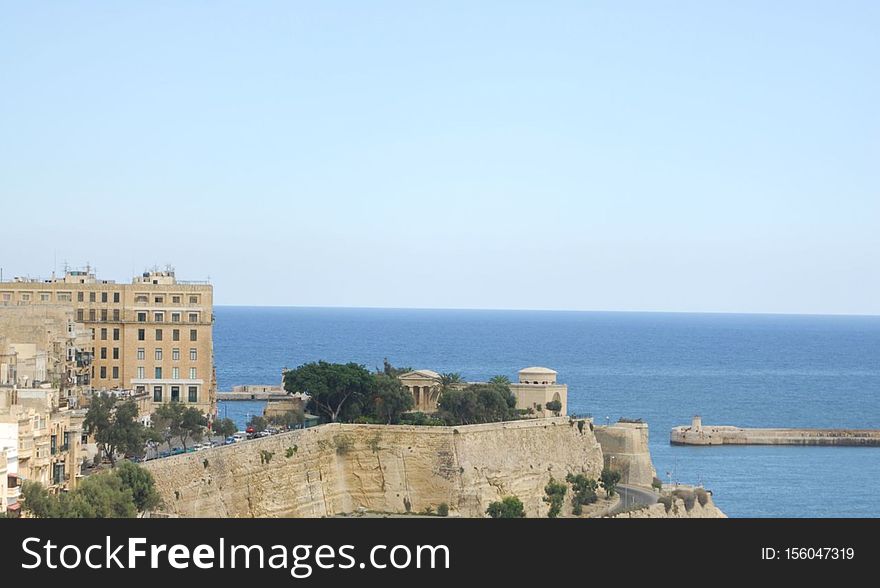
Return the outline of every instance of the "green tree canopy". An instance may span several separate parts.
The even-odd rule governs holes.
[[[170,450],[173,439],[179,438],[185,451],[187,448],[187,444],[190,440],[198,442],[203,438],[208,423],[204,413],[192,406],[188,407],[177,401],[172,401],[158,407],[153,414],[152,419],[153,427],[168,445]]]
[[[309,395],[308,410],[332,422],[341,421],[352,421],[363,413],[371,398],[375,385],[373,375],[363,366],[355,363],[339,364],[321,361],[314,363],[307,363],[284,373],[284,388],[289,393],[303,392]]]
[[[268,422],[273,425],[290,429],[295,428],[300,425],[305,421],[305,417],[303,409],[300,407],[295,408],[297,409],[290,410],[278,415],[274,415],[268,418]]]
[[[155,483],[152,475],[148,470],[129,461],[124,461],[119,464],[115,470],[115,474],[119,477],[124,487],[129,489],[132,495],[135,507],[140,512],[144,512],[152,509],[156,507],[160,504],[161,500],[155,488]]]
[[[110,518],[133,517],[140,511],[145,511],[159,506],[160,500],[155,488],[152,474],[130,461],[123,461],[113,470],[94,474],[83,479],[74,490],[58,494],[52,494],[41,484],[31,481],[25,481],[22,488],[22,508],[35,518]]]
[[[145,442],[148,436],[143,425],[137,420],[138,412],[136,404],[132,401],[117,402],[117,397],[101,393],[90,398],[90,405],[84,421],[84,427],[87,433],[93,435],[97,444],[115,467],[117,453],[130,457],[138,457],[143,455]]]
[[[402,414],[412,409],[414,404],[412,394],[401,383],[396,377],[378,373],[375,377],[375,389],[372,401],[371,412],[377,422],[388,424],[396,424],[400,422]]]
[[[522,502],[515,496],[508,496],[499,501],[492,502],[487,509],[487,514],[492,518],[521,518],[525,517],[524,508]]]
[[[228,418],[215,419],[212,424],[212,429],[215,434],[220,436],[227,437],[234,435],[237,431],[237,428],[233,420]]]
[[[446,389],[441,396],[439,402],[439,416],[450,425],[469,424],[505,421],[517,418],[515,408],[516,401],[515,397],[511,392],[508,384],[498,383],[488,383],[484,384],[472,384],[462,389],[454,388]]]
[[[247,423],[248,428],[252,428],[254,432],[261,432],[266,430],[268,426],[268,420],[264,417],[260,415],[253,415]]]
[[[609,497],[615,495],[616,488],[621,478],[621,472],[607,468],[603,468],[602,472],[601,472],[599,481]]]

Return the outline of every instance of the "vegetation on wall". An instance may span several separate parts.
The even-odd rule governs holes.
[[[545,496],[542,500],[549,504],[548,518],[556,518],[560,514],[565,496],[567,492],[567,486],[551,477],[551,479],[545,487]]]

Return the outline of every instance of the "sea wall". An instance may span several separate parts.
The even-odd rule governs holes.
[[[456,427],[431,427],[330,424],[198,452],[147,462],[169,514],[188,517],[321,517],[366,510],[393,513],[420,512],[447,503],[453,516],[482,517],[489,503],[506,495],[515,495],[523,502],[528,517],[545,516],[544,487],[551,476],[563,480],[567,473],[583,473],[594,478],[599,475],[603,462],[602,452],[589,421],[563,417]]]
[[[644,423],[635,423],[619,422],[612,425],[595,427],[595,435],[601,447],[604,460],[604,467],[621,472],[621,483],[650,487],[656,474],[651,458],[648,445],[648,425]]]
[[[672,429],[669,442],[674,445],[798,445],[821,446],[855,446],[880,447],[880,430],[816,429],[742,428],[731,426],[680,426]]]

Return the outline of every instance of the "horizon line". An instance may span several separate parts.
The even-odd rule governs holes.
[[[855,313],[843,312],[804,312],[744,311],[700,311],[670,310],[572,309],[513,308],[457,307],[358,306],[336,305],[281,305],[215,304],[214,307],[247,308],[287,309],[372,310],[459,311],[508,312],[584,313],[652,314],[722,315],[747,316],[755,315],[760,316],[847,317],[860,318],[879,318],[880,314]]]

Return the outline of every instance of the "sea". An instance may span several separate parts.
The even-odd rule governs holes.
[[[393,365],[458,373],[471,382],[502,374],[515,381],[519,369],[541,365],[558,371],[558,382],[568,384],[569,413],[592,416],[597,424],[638,417],[649,423],[651,455],[659,477],[665,482],[701,484],[712,491],[717,505],[731,517],[876,517],[880,512],[880,448],[771,446],[671,447],[669,430],[701,414],[705,426],[880,428],[880,317],[596,312],[374,309],[216,306],[214,344],[219,389],[226,390],[237,384],[280,384],[282,369],[317,360],[360,363],[371,369],[380,368],[386,357]],[[261,402],[221,402],[219,412],[243,426],[249,415],[262,412]]]

